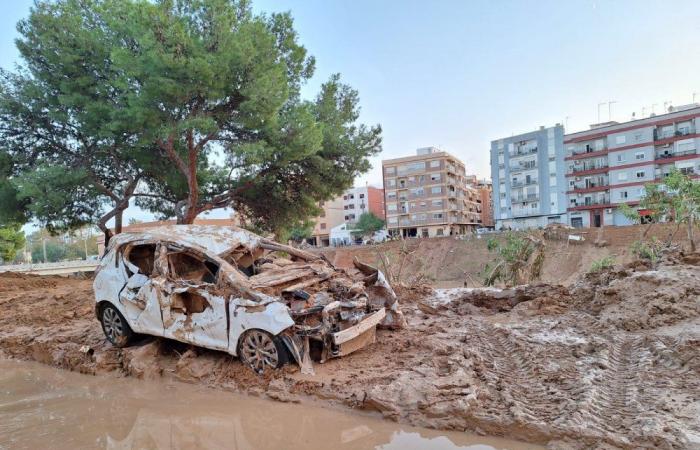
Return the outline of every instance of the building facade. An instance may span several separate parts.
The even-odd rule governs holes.
[[[433,147],[419,148],[414,156],[385,160],[382,163],[385,197],[387,228],[390,234],[406,237],[430,237],[463,234],[481,225],[481,200],[477,191],[466,184],[465,166],[459,159],[448,153]]]
[[[521,229],[543,227],[551,223],[566,223],[567,201],[566,195],[565,156],[563,145],[564,127],[558,124],[553,127],[545,128],[511,137],[496,140],[491,142],[491,167],[493,186],[493,211],[496,229]]]
[[[700,176],[700,157],[698,153],[700,117],[700,105],[696,104],[671,109],[669,113],[623,123],[611,122],[591,126],[590,130],[568,134],[564,138],[566,156],[567,206],[570,225],[576,227],[597,227],[609,225],[627,225],[630,221],[619,211],[619,205],[625,203],[631,206],[637,205],[644,194],[644,184],[661,180],[674,167],[687,174],[694,176]]]
[[[325,247],[330,245],[330,230],[343,223],[345,214],[343,197],[339,196],[331,200],[324,202],[319,205],[322,210],[321,214],[317,217],[313,219],[314,225],[311,238],[306,241],[311,245],[319,247]]]
[[[481,226],[488,228],[492,228],[495,226],[493,214],[492,192],[493,190],[492,181],[489,179],[479,179],[474,175],[466,176],[466,181],[469,186],[477,190],[481,201]]]
[[[343,200],[344,220],[347,224],[352,224],[356,223],[360,216],[366,212],[370,212],[383,220],[385,219],[385,210],[384,189],[369,186],[358,187],[347,190],[342,196]]]

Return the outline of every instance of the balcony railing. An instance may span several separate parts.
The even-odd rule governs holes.
[[[534,147],[530,148],[525,148],[516,150],[512,152],[509,152],[509,156],[512,158],[520,157],[535,154],[537,153],[538,149],[537,147]]]
[[[655,130],[654,135],[655,140],[659,140],[668,139],[674,137],[679,137],[693,134],[697,131],[692,127],[687,127],[689,128],[685,128],[673,131],[671,130],[667,131]]]
[[[581,202],[577,202],[573,204],[569,205],[572,207],[591,206],[602,205],[606,205],[610,204],[610,199],[609,197],[605,197],[603,198],[593,199]]]
[[[672,158],[697,154],[697,149],[692,149],[694,150],[690,150],[679,152],[671,152],[673,151],[666,152],[658,151],[657,149],[656,155],[656,159],[665,159]]]
[[[527,180],[523,181],[511,182],[511,187],[513,188],[526,186],[530,185],[534,185],[538,184],[538,180],[536,179],[530,179],[528,182]]]
[[[572,156],[577,156],[586,154],[591,153],[597,153],[606,150],[604,147],[599,149],[591,148],[587,148],[574,150],[572,153]]]
[[[533,202],[538,200],[540,195],[536,194],[527,194],[529,195],[517,196],[511,196],[511,202],[514,203],[518,203]]]
[[[530,162],[515,164],[511,164],[509,167],[511,171],[522,171],[536,169],[537,167],[536,161],[532,161]]]
[[[597,183],[579,184],[575,184],[572,189],[585,189],[601,187],[605,187],[609,186],[609,182],[597,182]]]
[[[595,164],[597,165],[592,165],[574,166],[573,169],[573,173],[581,172],[585,171],[592,170],[604,169],[609,167],[608,164]]]

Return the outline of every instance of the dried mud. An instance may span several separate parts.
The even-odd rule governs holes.
[[[0,356],[35,360],[58,367],[93,374],[111,372],[142,378],[169,378],[293,402],[309,399],[340,406],[378,411],[388,419],[437,429],[466,430],[548,444],[553,448],[696,448],[700,443],[700,257],[696,254],[670,256],[653,270],[646,264],[632,264],[585,276],[571,286],[532,285],[505,291],[455,289],[451,290],[403,289],[398,292],[409,327],[399,331],[380,330],[377,342],[360,352],[316,366],[316,375],[302,375],[295,365],[259,376],[228,355],[157,339],[146,339],[134,347],[118,350],[107,343],[94,316],[90,280],[0,274]]]

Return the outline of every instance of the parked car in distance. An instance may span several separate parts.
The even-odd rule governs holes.
[[[260,373],[266,368],[277,368],[289,361],[297,361],[305,371],[311,371],[311,359],[322,361],[348,354],[374,342],[377,324],[400,328],[404,323],[396,296],[380,271],[356,261],[354,275],[336,268],[321,256],[274,242],[239,228],[190,225],[173,225],[120,234],[111,239],[106,253],[97,269],[94,284],[97,317],[108,340],[119,348],[128,345],[136,333],[158,336],[230,353]]]

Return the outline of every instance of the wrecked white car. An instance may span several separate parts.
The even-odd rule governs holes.
[[[238,228],[189,225],[174,225],[154,228],[142,232],[124,233],[112,238],[95,276],[96,314],[109,341],[119,348],[128,345],[136,333],[159,336],[233,354],[259,373],[266,368],[278,368],[292,359],[306,372],[312,371],[311,360],[323,361],[348,354],[374,342],[377,324],[400,329],[405,322],[394,293],[381,272],[356,260],[353,274],[335,267],[323,257],[269,240]]]

